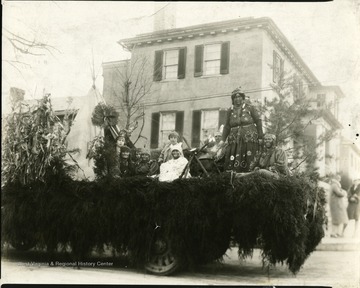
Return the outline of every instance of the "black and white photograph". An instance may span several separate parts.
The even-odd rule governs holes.
[[[360,287],[360,0],[343,0],[308,2],[56,1],[29,1],[3,0],[2,41],[1,224],[1,284],[221,285],[272,287],[284,286]]]

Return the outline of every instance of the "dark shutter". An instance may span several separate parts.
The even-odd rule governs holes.
[[[186,54],[187,50],[185,46],[184,48],[179,49],[178,66],[178,79],[183,79],[185,78],[186,62]]]
[[[199,147],[200,145],[200,140],[201,122],[201,110],[195,110],[194,112],[193,110],[192,125],[192,144],[191,142],[192,147]]]
[[[178,111],[177,113],[176,111],[175,127],[175,131],[179,133],[180,136],[184,135],[183,134],[184,118],[184,111]]]
[[[277,70],[276,72],[277,68],[276,70],[277,62],[277,54],[275,50],[273,52],[273,82],[276,83],[277,81]]]
[[[225,125],[226,121],[227,110],[226,112],[226,110],[220,110],[219,113],[219,118],[218,127],[220,128],[221,125]]]
[[[154,71],[154,81],[160,81],[162,78],[162,74],[163,56],[163,51],[161,50],[157,50],[159,51],[155,51]]]
[[[230,46],[230,42],[223,42],[221,46],[221,57],[220,70],[220,74],[228,74],[229,72],[229,60],[230,56],[229,52]]]
[[[151,124],[151,137],[150,148],[158,148],[159,134],[159,130],[160,122],[159,124],[160,118],[160,113],[158,112],[156,113],[152,113]]]
[[[194,76],[197,77],[202,76],[203,74],[203,54],[204,46],[202,45],[196,45],[195,48],[195,61]]]

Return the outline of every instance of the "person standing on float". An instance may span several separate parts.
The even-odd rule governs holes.
[[[259,153],[260,148],[263,142],[263,138],[262,121],[255,107],[250,103],[245,101],[245,94],[239,87],[231,93],[232,105],[228,110],[225,124],[222,136],[222,141],[227,141],[227,145],[225,155],[225,163],[224,167],[226,171],[232,171],[240,173],[250,171],[250,167],[255,158]]]

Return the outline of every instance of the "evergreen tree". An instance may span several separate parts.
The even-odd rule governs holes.
[[[283,72],[279,74],[278,81],[270,84],[271,88],[275,92],[276,96],[269,100],[261,107],[264,117],[264,127],[266,132],[276,135],[276,146],[284,147],[290,159],[290,169],[294,171],[302,171],[309,175],[316,175],[317,169],[314,164],[319,157],[316,152],[316,148],[332,138],[334,134],[334,129],[327,131],[317,139],[315,139],[306,133],[307,128],[316,120],[320,118],[325,110],[316,110],[311,107],[311,102],[315,101],[307,95],[307,90],[299,77],[295,74],[291,74],[287,72]]]

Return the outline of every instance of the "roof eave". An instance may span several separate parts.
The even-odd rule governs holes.
[[[336,129],[343,129],[343,128],[342,124],[338,121],[332,113],[327,110],[322,110],[322,112],[321,114],[324,119],[325,120],[332,126]]]
[[[161,43],[169,39],[176,40],[180,40],[193,35],[200,35],[213,30],[222,31],[227,29],[237,31],[241,29],[261,28],[268,32],[270,36],[274,39],[285,54],[289,53],[288,57],[303,69],[299,69],[307,76],[311,86],[318,86],[322,84],[320,82],[316,77],[284,35],[279,29],[272,19],[268,17],[263,17],[255,19],[251,17],[242,19],[230,20],[180,28],[165,30],[159,32],[142,34],[132,38],[127,38],[119,40],[118,43],[128,51],[131,52],[136,44],[142,43],[145,44],[154,44]],[[282,41],[285,45],[280,45]]]
[[[314,87],[313,89],[314,91],[321,90],[334,90],[335,92],[339,97],[340,98],[345,98],[345,95],[339,86],[334,85],[331,85],[327,86],[322,86]]]

